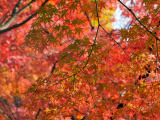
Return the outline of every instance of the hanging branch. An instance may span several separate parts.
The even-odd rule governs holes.
[[[153,33],[144,25],[142,23],[136,16],[133,11],[129,8],[123,3],[119,0],[118,0],[127,10],[128,8],[128,12],[129,10],[135,18],[139,23],[139,24],[143,26],[146,30],[147,31],[152,35],[158,40],[160,41],[160,39]]]

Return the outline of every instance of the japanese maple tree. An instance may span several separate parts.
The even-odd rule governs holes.
[[[26,51],[20,50],[21,52],[25,52],[25,54],[21,53],[21,55],[26,55],[27,52],[32,55],[31,64],[25,63],[23,67],[20,65],[16,67],[18,75],[22,78],[26,73],[25,69],[29,68],[33,70],[27,70],[31,76],[36,75],[37,79],[26,92],[25,106],[30,114],[31,115],[36,116],[35,119],[70,119],[74,120],[79,119],[83,120],[88,119],[102,119],[106,120],[121,119],[159,119],[159,63],[159,31],[160,27],[159,1],[157,0],[150,1],[146,0],[132,1],[134,0],[115,0],[111,1],[103,0],[56,0],[58,1],[53,1],[43,6],[36,12],[37,18],[34,20],[29,32],[25,38],[25,42],[23,45]],[[110,23],[114,21],[113,14],[117,6],[118,5],[123,12],[123,16],[130,18],[130,22],[122,29],[113,30]],[[38,55],[40,59],[37,58],[33,59],[34,55]],[[24,63],[19,60],[16,64]],[[39,53],[33,53],[32,49],[37,52]],[[40,65],[43,69],[39,69]],[[52,70],[50,68],[52,64]]]

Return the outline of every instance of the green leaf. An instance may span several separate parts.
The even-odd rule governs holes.
[[[84,55],[84,50],[83,50],[78,53],[78,54],[80,57]]]
[[[63,58],[67,57],[68,55],[68,53],[62,53],[61,56]]]
[[[75,30],[75,34],[79,34],[79,37],[81,32],[82,32],[82,28],[78,27],[80,28],[76,28]]]
[[[85,22],[83,20],[79,19],[74,19],[72,22],[72,23],[75,27],[77,25],[81,25]]]
[[[50,41],[50,43],[51,41],[53,45],[56,44],[58,45],[58,42],[60,41],[56,40],[57,39],[52,37]]]
[[[68,29],[66,33],[67,37],[72,37],[73,33],[72,30]]]
[[[59,32],[61,33],[59,33],[55,36],[60,39],[60,41],[63,36],[64,36],[63,33]]]
[[[61,26],[60,24],[56,26],[53,28],[53,29],[57,31],[59,31]]]
[[[70,20],[68,19],[63,21],[67,22],[65,23],[70,23]]]

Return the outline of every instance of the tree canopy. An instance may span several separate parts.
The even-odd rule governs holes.
[[[145,119],[158,119],[160,114],[159,109],[160,104],[159,79],[159,66],[159,57],[160,13],[160,6],[158,0],[107,0],[40,0],[40,2],[35,0],[17,0],[8,2],[2,0],[0,8],[0,38],[0,54],[1,58],[0,63],[1,96],[0,101],[1,106],[0,111],[3,117],[9,120],[33,119],[72,120],[77,120],[98,119],[110,120]],[[121,21],[126,24],[120,29],[114,29],[113,22],[117,22],[114,15],[118,6],[122,12],[121,18],[129,18],[129,22]]]

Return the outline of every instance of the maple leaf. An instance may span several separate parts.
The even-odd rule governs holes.
[[[77,34],[79,34],[79,37],[81,33],[83,28],[78,27],[78,28],[75,29],[75,34],[79,33]]]

